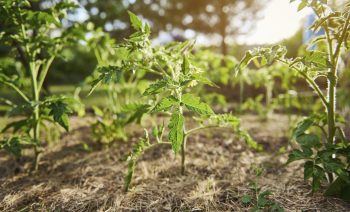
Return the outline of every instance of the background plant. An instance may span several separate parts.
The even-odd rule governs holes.
[[[145,89],[149,81],[143,78],[146,73],[145,69],[137,72],[129,71],[121,71],[112,79],[108,83],[99,87],[106,93],[105,106],[102,108],[95,105],[92,107],[97,118],[97,121],[92,126],[92,132],[95,139],[104,144],[109,144],[114,141],[119,139],[123,140],[127,140],[127,134],[125,130],[126,126],[137,119],[133,118],[133,109],[139,105],[144,101],[141,94]],[[134,51],[125,46],[116,44],[116,41],[99,29],[93,34],[92,38],[88,41],[89,47],[94,52],[98,62],[98,65],[93,73],[86,80],[87,83],[97,83],[99,77],[101,73],[105,73],[110,68],[117,67],[121,67],[125,61],[126,53],[128,51]]]
[[[35,156],[34,165],[34,169],[38,169],[39,156],[42,149],[41,133],[40,126],[46,121],[54,122],[62,126],[65,130],[69,131],[68,119],[68,115],[81,106],[78,102],[71,98],[63,96],[48,96],[44,98],[42,94],[44,83],[53,61],[59,54],[63,47],[84,38],[83,27],[74,24],[69,27],[62,27],[61,20],[67,15],[67,10],[75,8],[76,5],[68,1],[62,1],[45,10],[38,11],[31,8],[32,1],[12,0],[6,0],[0,2],[0,17],[2,29],[0,36],[1,43],[10,49],[9,54],[17,57],[23,66],[15,68],[13,71],[3,70],[0,74],[0,83],[14,90],[23,101],[19,103],[7,102],[12,109],[9,111],[9,115],[20,115],[25,117],[10,123],[2,130],[2,133],[12,128],[13,136],[5,136],[1,142],[0,147],[5,149],[12,153],[18,157],[20,156],[23,145],[30,146],[34,151]],[[25,87],[23,81],[28,76],[28,87]],[[27,89],[29,86],[30,92]]]
[[[316,46],[316,50],[307,50],[303,56],[292,59],[285,59],[286,49],[281,46],[274,46],[270,48],[258,48],[248,52],[242,60],[239,68],[243,67],[253,60],[263,65],[270,64],[276,61],[286,64],[309,84],[323,104],[325,111],[326,112],[312,115],[300,122],[294,130],[293,139],[300,145],[300,149],[293,150],[289,156],[288,162],[299,160],[304,160],[304,176],[305,180],[312,178],[312,191],[316,190],[320,188],[323,181],[327,180],[332,185],[328,188],[333,191],[327,194],[337,195],[341,195],[350,182],[349,175],[349,142],[345,137],[342,128],[344,120],[337,114],[336,107],[336,92],[339,73],[339,63],[343,49],[349,49],[349,38],[350,4],[345,5],[344,11],[335,11],[327,5],[327,1],[303,0],[299,5],[299,10],[309,6],[318,17],[310,28],[314,31],[318,31],[321,27],[325,33],[310,42],[309,46]],[[327,94],[323,93],[316,80],[324,77],[327,81]],[[310,131],[312,127],[320,130],[320,134]],[[335,185],[338,189],[333,189]],[[336,181],[333,180],[337,177]]]

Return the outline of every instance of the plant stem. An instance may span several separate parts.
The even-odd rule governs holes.
[[[336,106],[335,108],[336,100],[336,77],[335,75],[336,69],[333,69],[331,72],[331,79],[328,80],[328,100],[329,102],[327,110],[328,114],[327,122],[328,126],[328,142],[329,144],[333,144],[335,140],[334,138],[335,136],[335,129],[336,131],[335,124],[335,118]]]
[[[185,173],[185,158],[186,146],[187,136],[184,136],[184,139],[181,146],[181,174],[184,175]]]
[[[33,164],[34,164],[34,170],[35,172],[38,168],[38,164],[40,159],[39,154],[40,153],[37,149],[37,148],[40,144],[39,137],[40,139],[40,122],[39,124],[40,114],[39,101],[40,99],[38,85],[37,77],[38,75],[38,69],[36,66],[35,61],[30,61],[31,83],[32,81],[32,91],[33,99],[35,103],[33,110],[33,117],[34,121],[33,130],[33,138],[35,147],[34,148],[34,152],[35,156]]]
[[[5,85],[7,85],[15,90],[28,104],[30,101],[29,99],[18,87],[11,83],[4,82]]]
[[[202,130],[210,128],[216,128],[221,126],[217,125],[208,125],[206,126],[202,126],[195,128],[191,129],[186,132],[185,133],[186,136],[196,132]]]
[[[243,77],[241,76],[239,81],[240,95],[239,104],[240,102],[239,108],[240,112],[242,112],[242,108],[244,100],[244,84]]]
[[[338,65],[338,61],[340,56],[340,52],[342,44],[344,41],[348,26],[349,26],[350,16],[350,14],[348,14],[342,33],[337,45],[334,55],[333,56],[333,52],[329,52],[332,60],[332,66],[329,73],[328,78],[328,104],[327,111],[328,117],[327,115],[328,135],[328,144],[335,144],[336,122],[335,124],[336,104],[336,93],[337,79]],[[333,174],[329,172],[328,176],[329,178],[329,182],[332,183],[334,178]],[[330,47],[332,47],[332,42],[330,39],[328,42]],[[326,32],[328,31],[328,28],[325,28]],[[333,49],[331,48],[328,50],[330,51]],[[335,155],[331,156],[335,158]]]
[[[184,120],[183,127],[183,139],[181,145],[181,174],[184,175],[185,173],[185,162],[186,142],[187,138],[185,122]],[[178,94],[178,98],[180,101],[181,103],[182,99],[182,91],[180,88],[177,93]],[[183,109],[181,105],[179,108],[179,112],[183,117]]]
[[[291,68],[298,72],[309,84],[314,90],[322,101],[325,107],[328,107],[328,103],[326,98],[319,87],[313,79],[309,77],[306,73],[301,70],[300,70],[293,66],[289,66],[291,65],[286,61],[278,59],[278,61],[279,61],[287,65]]]
[[[266,87],[266,97],[265,102],[267,108],[269,105],[270,105],[272,97],[272,87],[269,83]]]
[[[314,80],[312,79],[305,73],[300,70],[296,69],[306,80],[315,91],[318,95],[322,101],[325,107],[328,107],[328,103],[326,99],[324,94],[323,94],[321,90]]]
[[[336,127],[336,130],[338,130],[340,136],[343,141],[346,141],[346,137],[344,132],[340,127]]]
[[[40,152],[37,146],[34,146],[34,150],[35,156],[33,164],[33,171],[37,171],[39,166],[39,164],[41,157],[41,150]]]
[[[55,57],[53,56],[52,56],[44,63],[43,68],[40,74],[38,85],[38,91],[40,94],[40,91],[42,87],[48,72],[49,68],[51,65]]]
[[[30,51],[29,47],[26,42],[25,47],[25,51],[27,55],[27,57],[29,61],[29,69],[31,77],[32,89],[32,93],[33,99],[35,103],[33,110],[33,114],[34,124],[32,129],[33,131],[34,149],[35,159],[34,157],[33,168],[35,172],[38,168],[38,166],[40,158],[40,152],[37,148],[40,143],[39,139],[40,137],[40,122],[39,124],[40,113],[39,102],[40,98],[39,93],[40,95],[40,90],[38,86],[38,73],[39,69],[36,66],[34,58],[35,58],[35,54]],[[26,30],[24,24],[21,23],[21,28],[23,37],[26,41],[27,37]]]

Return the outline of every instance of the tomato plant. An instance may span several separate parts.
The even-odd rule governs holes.
[[[19,74],[20,70],[14,73],[0,72],[0,83],[12,89],[23,101],[18,103],[8,102],[12,108],[9,115],[22,115],[24,118],[9,123],[2,131],[3,132],[12,129],[13,136],[5,137],[1,142],[0,147],[5,149],[19,157],[24,146],[28,146],[33,148],[35,156],[34,163],[34,170],[38,168],[39,159],[40,154],[43,150],[42,146],[40,126],[46,121],[54,122],[58,124],[68,131],[69,130],[68,115],[81,106],[75,99],[64,96],[50,96],[44,97],[41,95],[44,82],[50,69],[52,63],[59,54],[62,48],[83,38],[84,35],[82,27],[74,24],[69,27],[63,27],[60,20],[66,16],[67,10],[75,8],[76,4],[66,1],[62,1],[45,10],[34,10],[31,6],[31,1],[21,0],[5,0],[0,2],[0,17],[2,29],[0,36],[1,45],[3,44],[11,49],[9,54],[17,56],[25,69],[25,74],[29,76],[30,92],[26,88],[21,82],[24,76]],[[59,32],[58,36],[53,35],[54,32]]]
[[[103,82],[108,82],[119,77],[121,72],[135,72],[144,71],[154,75],[157,79],[144,91],[143,95],[148,98],[150,104],[144,104],[132,109],[137,111],[133,117],[140,117],[146,113],[165,113],[171,117],[167,126],[168,132],[168,141],[163,141],[165,125],[158,125],[153,128],[153,134],[156,141],[151,141],[147,131],[145,137],[140,140],[136,145],[128,158],[128,173],[125,179],[125,189],[128,190],[132,177],[137,158],[146,150],[154,146],[161,144],[170,144],[175,154],[181,153],[181,173],[184,174],[185,170],[185,157],[187,137],[192,134],[203,129],[218,127],[227,127],[234,130],[241,137],[251,146],[257,148],[261,148],[251,138],[248,133],[240,129],[239,119],[229,114],[220,115],[216,115],[207,103],[204,102],[198,97],[190,92],[197,84],[202,83],[212,86],[216,85],[205,77],[205,73],[193,64],[192,59],[191,51],[194,45],[194,41],[189,41],[181,43],[171,43],[167,45],[159,47],[153,47],[149,38],[150,32],[150,28],[148,24],[143,22],[134,14],[129,12],[131,23],[136,32],[127,39],[118,48],[126,49],[124,57],[120,65],[114,66],[106,66],[92,85],[92,90],[98,85]],[[186,126],[185,110],[196,115],[199,122],[199,126],[188,130]]]
[[[327,180],[330,184],[328,194],[341,195],[343,187],[349,187],[350,180],[349,176],[350,150],[349,142],[345,137],[342,127],[344,121],[342,117],[337,114],[336,105],[336,94],[339,72],[339,62],[341,58],[341,54],[344,49],[349,49],[349,36],[350,4],[345,5],[344,11],[334,11],[331,7],[327,5],[327,1],[306,0],[302,0],[299,6],[299,11],[308,6],[312,9],[317,17],[311,28],[314,31],[318,31],[321,27],[325,33],[310,42],[309,46],[317,46],[316,50],[307,50],[304,56],[291,59],[285,58],[286,50],[284,47],[277,45],[270,48],[257,48],[246,53],[237,70],[240,70],[253,60],[258,63],[264,65],[276,62],[286,64],[309,84],[323,104],[325,112],[309,116],[298,124],[293,133],[293,139],[299,144],[300,148],[294,150],[290,153],[288,163],[297,160],[304,160],[304,176],[305,180],[312,178],[312,191],[316,190],[320,188],[323,181]],[[327,94],[323,93],[315,79],[324,78],[327,80]],[[310,131],[313,126],[321,132],[323,139],[317,134]],[[333,180],[337,177],[336,181]]]
[[[284,210],[279,203],[274,201],[270,199],[270,197],[273,193],[269,190],[263,190],[263,189],[259,184],[259,177],[261,177],[264,173],[264,169],[261,167],[253,167],[255,177],[254,181],[250,183],[249,187],[251,191],[254,194],[246,194],[241,198],[241,202],[246,206],[250,205],[254,206],[250,211],[254,212],[267,211],[271,211],[284,212]]]

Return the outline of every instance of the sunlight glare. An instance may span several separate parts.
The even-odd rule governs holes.
[[[262,19],[258,21],[255,29],[251,33],[247,35],[243,35],[238,38],[238,43],[253,44],[270,44],[278,42],[286,38],[288,38],[294,35],[302,25],[303,20],[310,11],[306,9],[297,13],[298,2],[290,3],[289,4],[289,0],[272,0],[270,2],[262,13]]]

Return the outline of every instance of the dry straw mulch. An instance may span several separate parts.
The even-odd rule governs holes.
[[[149,151],[141,158],[136,168],[131,190],[127,193],[123,192],[123,180],[126,169],[125,158],[130,149],[132,143],[136,142],[141,132],[135,132],[133,138],[127,143],[117,142],[109,148],[102,148],[94,144],[91,138],[88,122],[77,118],[73,119],[74,127],[71,133],[63,135],[60,142],[52,146],[48,152],[44,155],[38,172],[34,174],[29,173],[3,153],[0,153],[0,211],[136,211],[248,211],[254,206],[242,204],[241,199],[244,194],[252,194],[248,184],[254,180],[254,167],[258,166],[263,167],[265,171],[258,181],[263,190],[269,190],[273,193],[270,199],[278,203],[287,211],[350,211],[350,205],[338,199],[323,197],[321,193],[311,194],[309,183],[303,181],[302,164],[298,163],[285,166],[287,154],[278,154],[279,147],[286,146],[288,140],[285,135],[288,124],[286,117],[274,115],[266,122],[261,122],[254,116],[246,116],[242,117],[244,127],[249,129],[254,138],[265,146],[265,152],[255,152],[249,149],[228,132],[224,130],[213,130],[198,134],[190,138],[188,142],[186,175],[181,177],[179,166],[180,161],[167,146],[160,146]],[[82,142],[88,143],[95,150],[89,153],[82,148]],[[20,161],[21,166],[29,163],[29,158],[25,158]]]

